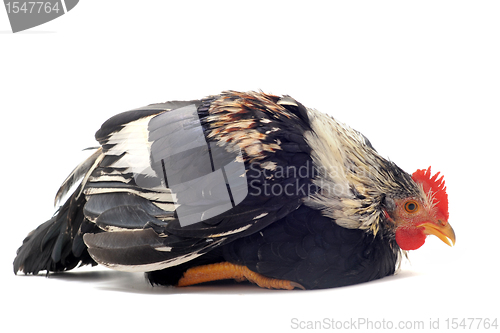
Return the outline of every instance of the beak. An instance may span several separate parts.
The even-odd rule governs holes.
[[[451,246],[455,245],[455,241],[456,239],[454,231],[450,224],[446,221],[439,220],[436,222],[427,222],[419,225],[418,227],[424,227],[424,233],[428,235],[435,235],[441,240],[448,245]]]

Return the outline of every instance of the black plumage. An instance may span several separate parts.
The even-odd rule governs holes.
[[[381,235],[374,237],[359,229],[345,229],[332,222],[330,218],[323,217],[319,211],[303,205],[302,206],[258,233],[234,241],[223,248],[224,257],[226,261],[239,263],[248,267],[253,271],[260,273],[266,276],[298,282],[306,289],[327,288],[354,284],[374,280],[394,273],[398,259],[398,255],[392,243],[385,241]]]

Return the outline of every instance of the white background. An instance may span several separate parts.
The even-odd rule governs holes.
[[[270,332],[286,332],[309,321],[367,319],[380,326],[384,320],[411,326],[414,321],[423,321],[427,330],[430,320],[439,320],[440,329],[446,328],[446,318],[499,318],[498,256],[499,204],[498,114],[500,110],[500,4],[496,1],[377,1],[223,2],[82,0],[71,12],[55,20],[22,33],[12,34],[5,10],[0,9],[1,211],[0,271],[3,310],[0,325],[25,331],[104,331],[177,332],[188,329],[245,332],[260,329]],[[290,95],[306,105],[326,112],[365,134],[379,151],[409,172],[430,166],[445,174],[450,203],[450,222],[457,234],[457,245],[452,249],[433,237],[419,250],[412,252],[398,275],[356,286],[318,291],[269,291],[245,285],[223,287],[151,288],[140,274],[116,272],[102,268],[85,269],[49,276],[14,276],[11,263],[25,235],[53,214],[53,196],[69,172],[87,155],[82,149],[96,144],[92,136],[104,120],[121,111],[168,100],[199,98],[225,90],[255,90]]]

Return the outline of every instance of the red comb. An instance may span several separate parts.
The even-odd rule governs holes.
[[[439,212],[444,216],[447,222],[449,217],[448,206],[448,196],[446,192],[446,188],[444,178],[444,176],[442,176],[438,179],[440,172],[437,172],[432,178],[431,167],[422,170],[420,169],[413,173],[412,178],[415,182],[422,184],[423,190],[427,193],[432,190],[433,201]]]

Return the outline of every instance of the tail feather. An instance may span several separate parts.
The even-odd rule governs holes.
[[[85,160],[74,169],[66,179],[60,187],[55,197],[54,202],[55,205],[62,201],[62,198],[67,195],[74,185],[75,185],[79,182],[84,185],[89,174],[89,170],[94,170],[96,163],[100,162],[104,155],[102,155],[102,148],[98,148],[90,157]]]
[[[97,264],[90,256],[83,241],[81,228],[85,229],[94,228],[94,226],[89,226],[82,213],[85,200],[84,196],[79,196],[79,187],[69,199],[58,211],[53,217],[28,234],[24,240],[22,246],[18,249],[16,257],[14,261],[14,273],[21,271],[27,274],[37,274],[41,271],[55,272],[73,269],[79,264],[84,265],[90,264],[95,265]]]

